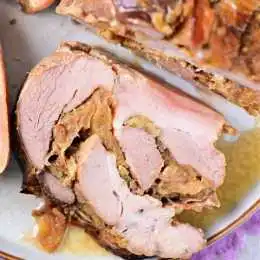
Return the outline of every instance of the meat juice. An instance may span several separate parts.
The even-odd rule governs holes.
[[[226,177],[223,185],[219,188],[217,192],[221,203],[221,207],[217,209],[210,209],[212,210],[205,209],[202,213],[188,212],[182,213],[179,218],[183,221],[186,221],[193,225],[206,229],[216,222],[218,219],[234,209],[241,199],[245,197],[249,190],[254,186],[256,182],[260,181],[260,128],[255,128],[255,129],[242,133],[239,139],[234,142],[229,142],[221,140],[216,144],[217,148],[225,154],[227,163],[226,173]]]
[[[88,234],[81,228],[74,226],[70,226],[68,229],[66,236],[58,252],[65,253],[72,253],[78,255],[86,255],[101,256],[105,256],[110,254],[107,250],[103,248]]]
[[[98,244],[95,239],[90,236],[85,230],[76,226],[70,225],[67,230],[63,241],[59,247],[54,253],[62,253],[71,254],[79,256],[106,256],[111,254],[105,249]],[[38,228],[38,224],[36,219],[35,229],[34,231],[25,232],[22,237],[22,241],[35,247],[42,251],[45,251],[38,240],[35,232]]]

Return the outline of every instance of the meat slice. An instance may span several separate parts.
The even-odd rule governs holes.
[[[153,137],[142,129],[125,127],[122,131],[119,140],[126,158],[126,162],[129,166],[132,173],[143,190],[147,190],[151,187],[155,180],[159,176],[161,169],[163,166],[163,161],[161,157],[160,153],[156,146],[156,143]]]
[[[24,12],[29,13],[35,13],[43,10],[47,8],[52,5],[55,1],[56,0],[18,0],[18,2],[22,7],[24,11]]]
[[[259,1],[238,1],[234,3],[230,1],[218,1],[202,0],[196,1],[192,0],[186,1],[156,1],[152,0],[144,1],[128,1],[104,0],[93,6],[89,0],[62,0],[57,8],[58,14],[69,15],[79,21],[95,27],[101,35],[107,38],[119,41],[129,47],[128,40],[141,44],[141,48],[134,50],[140,52],[145,57],[147,52],[160,52],[158,65],[163,64],[171,71],[201,87],[206,87],[227,98],[231,101],[243,107],[251,112],[259,111],[259,97],[260,83],[257,70],[258,62],[256,55],[259,51],[257,28],[259,27]],[[99,20],[99,13],[105,4],[114,12]],[[203,75],[211,81],[201,81]],[[165,64],[166,56],[172,61]],[[137,46],[133,43],[132,47]]]
[[[24,183],[24,190],[45,197],[69,219],[81,225],[88,231],[94,234],[101,243],[121,255],[158,255],[164,257],[187,257],[201,248],[204,243],[201,232],[185,224],[180,224],[175,218],[175,213],[183,209],[199,211],[205,207],[213,207],[220,206],[215,191],[223,183],[225,172],[225,158],[214,146],[226,123],[221,115],[207,107],[191,99],[174,89],[169,89],[167,85],[119,62],[103,51],[75,42],[66,42],[52,55],[42,60],[30,73],[20,94],[17,104],[17,130],[22,156],[26,167]],[[183,237],[182,232],[189,234]]]
[[[203,176],[209,179],[214,183],[216,187],[222,184],[223,180],[223,167],[225,167],[224,159],[223,155],[214,148],[212,140],[217,140],[218,136],[216,129],[220,129],[222,123],[218,114],[214,114],[209,110],[195,102],[166,88],[160,88],[158,83],[142,76],[136,73],[134,77],[129,77],[129,72],[123,68],[118,68],[119,80],[119,85],[115,90],[115,94],[118,100],[119,100],[114,122],[115,135],[120,139],[122,128],[122,124],[131,116],[137,114],[141,114],[151,119],[162,130],[161,138],[162,142],[168,147],[174,158],[181,164],[191,164]],[[135,84],[135,91],[132,90]],[[206,117],[209,121],[205,122]],[[203,153],[198,152],[203,150]],[[200,127],[204,124],[204,127]],[[135,102],[130,101],[135,100]]]
[[[99,61],[97,58],[91,56],[87,59],[83,53],[74,54],[60,50],[55,56],[45,60],[32,71],[31,75],[27,80],[21,93],[17,106],[19,122],[19,128],[21,133],[26,133],[23,137],[23,143],[26,153],[30,154],[30,159],[35,166],[40,169],[44,167],[45,157],[49,149],[49,143],[51,139],[53,126],[62,112],[69,111],[78,106],[89,97],[96,88],[101,87],[111,90],[114,84],[114,73],[109,65]],[[102,70],[102,77],[98,76]]]
[[[191,254],[201,249],[205,243],[201,232],[186,224],[171,225],[171,220],[174,215],[174,210],[163,208],[160,202],[148,196],[133,195],[122,180],[117,170],[115,157],[107,152],[97,136],[93,135],[82,146],[79,156],[79,182],[82,193],[105,223],[109,225],[113,225],[116,231],[127,240],[127,250],[136,255],[141,255],[152,256],[156,255],[166,258],[186,258],[191,256]],[[102,185],[102,189],[98,188]]]
[[[8,163],[9,159],[10,150],[9,145],[9,127],[8,110],[8,106],[7,101],[8,103],[7,92],[7,87],[5,69],[3,58],[3,52],[1,46],[0,47],[0,173],[2,173],[5,169]]]

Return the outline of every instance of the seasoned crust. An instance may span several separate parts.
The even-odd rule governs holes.
[[[229,101],[243,108],[250,114],[254,116],[260,114],[260,94],[255,90],[248,87],[242,86],[235,82],[221,76],[209,73],[183,60],[169,56],[162,52],[154,49],[150,49],[142,44],[135,41],[129,38],[121,36],[115,34],[109,30],[100,30],[99,32],[101,36],[102,36],[108,40],[118,43],[127,48],[128,48],[138,55],[146,59],[156,65],[157,67],[165,69],[176,74],[181,77],[190,82],[194,85],[201,89],[205,89],[206,88],[215,93],[222,96]]]
[[[150,0],[134,2],[126,6],[124,2],[109,0],[100,0],[99,4],[93,5],[93,1],[79,0],[62,0],[56,9],[57,13],[64,15],[69,15],[82,22],[98,29],[98,30],[107,29],[118,35],[149,44],[164,49],[164,46],[169,46],[175,53],[173,57],[177,56],[189,60],[207,69],[213,69],[217,72],[221,72],[229,78],[234,79],[245,85],[258,89],[259,80],[257,74],[258,67],[259,67],[256,56],[259,51],[259,36],[256,29],[259,27],[259,19],[254,19],[259,12],[259,1],[238,1],[234,3],[229,1],[192,0],[184,1],[160,1]],[[251,48],[243,48],[245,44],[245,38],[248,42]],[[104,8],[105,4],[111,12],[104,13]],[[244,50],[248,49],[244,54],[240,53],[242,49]]]
[[[253,11],[257,5],[255,0],[250,2],[240,1],[237,5],[237,10],[231,8],[230,4],[223,1],[218,1],[211,4],[206,0],[201,0],[196,3],[193,1],[182,2],[184,1],[169,1],[168,5],[173,5],[173,8],[167,8],[173,12],[173,17],[161,17],[164,9],[156,1],[156,7],[161,11],[153,13],[146,5],[146,1],[136,4],[137,12],[132,12],[122,9],[126,14],[135,15],[142,13],[142,17],[137,16],[138,22],[143,21],[146,11],[142,12],[139,4],[144,6],[144,10],[148,10],[147,17],[156,17],[147,21],[148,25],[154,27],[164,35],[164,31],[172,30],[171,36],[166,36],[167,41],[176,45],[193,49],[195,53],[201,49],[201,53],[205,52],[205,56],[209,55],[215,60],[216,64],[221,64],[225,67],[230,67],[232,62],[231,71],[244,74],[250,80],[258,82],[257,72],[259,68],[257,56],[259,51],[259,11]],[[75,20],[88,25],[93,26],[100,35],[109,40],[113,40],[130,49],[139,55],[153,62],[156,66],[165,68],[183,78],[199,88],[206,88],[217,94],[222,96],[231,102],[243,108],[251,114],[256,116],[260,111],[260,103],[258,91],[238,84],[235,80],[230,80],[225,76],[221,76],[221,71],[217,70],[215,74],[200,68],[204,66],[198,62],[195,67],[189,59],[179,58],[171,54],[171,56],[166,54],[161,50],[155,50],[141,43],[143,38],[149,40],[149,36],[138,36],[141,32],[135,30],[128,24],[128,20],[124,16],[119,18],[114,12],[114,19],[118,19],[118,23],[113,23],[110,15],[101,19],[95,16],[96,9],[88,9],[83,0],[75,1],[67,1],[63,0],[56,10],[59,14],[72,16]],[[196,28],[193,28],[192,15],[196,21]],[[192,41],[190,34],[192,31],[196,36]],[[166,24],[164,19],[169,20],[171,27]],[[213,48],[208,51],[205,46],[209,45]],[[230,78],[234,77],[224,73]],[[112,1],[107,1],[113,6]],[[196,14],[202,13],[200,17]],[[206,24],[204,19],[208,19]],[[199,50],[195,46],[200,46]]]

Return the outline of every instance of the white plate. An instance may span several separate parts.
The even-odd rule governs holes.
[[[48,55],[53,52],[60,42],[64,40],[79,40],[90,44],[102,46],[116,53],[121,57],[129,61],[138,62],[142,67],[159,75],[173,84],[181,85],[187,92],[196,97],[211,105],[225,114],[227,119],[233,122],[235,126],[242,130],[251,129],[255,123],[254,119],[241,110],[232,106],[221,98],[210,94],[206,92],[200,92],[188,84],[164,71],[157,69],[140,59],[132,55],[121,47],[109,44],[83,29],[83,27],[72,23],[70,19],[56,15],[52,12],[47,11],[36,15],[24,15],[19,9],[14,0],[1,0],[0,5],[0,38],[3,44],[8,73],[9,85],[9,90],[11,94],[11,102],[13,107],[17,94],[26,74],[43,57]],[[22,237],[32,231],[34,224],[31,215],[32,209],[39,205],[40,200],[28,195],[19,194],[22,178],[21,171],[13,159],[10,166],[4,175],[0,177],[0,250],[16,256],[28,259],[71,259],[71,253],[63,253],[59,252],[52,255],[49,255],[39,250]],[[244,213],[259,199],[260,189],[259,180],[239,202],[236,206],[223,217],[217,219],[206,231],[207,238],[218,233],[240,217]],[[77,259],[86,258],[87,253],[81,252],[82,257],[74,255],[73,259]],[[16,19],[16,24],[11,25],[11,19]],[[114,255],[110,257],[106,256],[106,259],[115,259]],[[87,259],[93,259],[89,255]],[[236,119],[238,114],[240,119]]]

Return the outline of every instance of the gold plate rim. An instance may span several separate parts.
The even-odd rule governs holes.
[[[250,207],[236,219],[231,223],[219,231],[215,234],[210,237],[207,241],[208,245],[210,245],[222,238],[238,227],[244,223],[259,209],[260,209],[260,199],[259,199]]]
[[[236,228],[238,227],[246,221],[250,217],[259,209],[260,209],[260,199],[259,199],[241,215],[229,225],[222,229],[218,232],[207,239],[207,244],[208,246],[213,244],[213,243],[227,235]],[[22,258],[10,254],[3,251],[0,251],[0,257],[7,260],[21,260]]]

